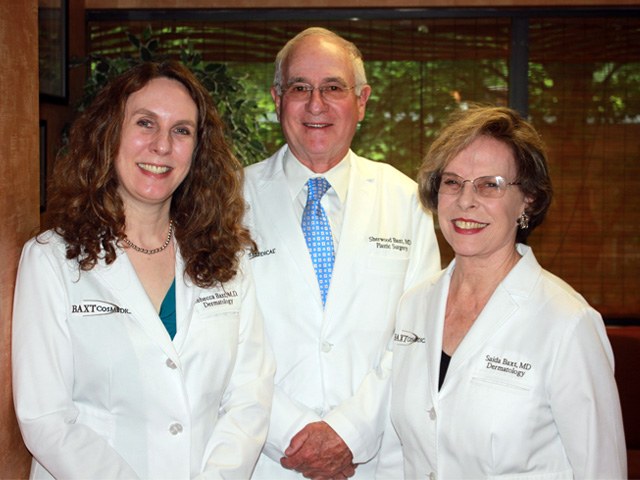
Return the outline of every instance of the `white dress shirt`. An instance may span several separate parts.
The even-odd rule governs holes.
[[[334,242],[334,251],[338,249],[339,242],[342,226],[350,172],[350,161],[344,159],[328,171],[321,174],[317,174],[298,161],[288,149],[283,160],[283,168],[287,184],[297,217],[301,223],[303,212],[306,205],[308,190],[307,181],[314,177],[325,177],[331,186],[321,199],[321,204],[328,218]]]

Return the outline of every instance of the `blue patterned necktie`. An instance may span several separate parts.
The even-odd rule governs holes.
[[[303,213],[301,225],[319,285],[323,306],[325,303],[333,269],[334,257],[333,239],[327,216],[320,202],[322,197],[330,187],[329,182],[322,176],[308,179],[308,191],[307,202]]]

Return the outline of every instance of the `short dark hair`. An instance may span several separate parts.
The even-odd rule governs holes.
[[[526,210],[529,220],[529,228],[517,230],[516,241],[524,244],[532,230],[542,223],[552,201],[553,191],[548,170],[546,149],[540,135],[529,122],[522,118],[517,111],[505,107],[471,105],[468,109],[455,111],[448,119],[429,149],[418,173],[419,195],[424,206],[436,213],[438,202],[437,188],[442,173],[449,162],[460,152],[480,136],[491,137],[509,146],[513,153],[517,171],[517,177],[514,181],[519,182],[518,188],[528,197],[532,199]]]

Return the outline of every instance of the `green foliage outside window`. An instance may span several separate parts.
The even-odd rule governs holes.
[[[296,32],[313,25],[326,26],[356,43],[362,50],[372,94],[352,146],[356,153],[378,161],[387,161],[413,178],[428,148],[449,112],[473,102],[508,105],[510,86],[523,88],[522,79],[508,78],[512,35],[510,20],[503,18],[459,18],[379,20],[289,21],[150,21],[154,30],[145,29],[146,21],[89,22],[91,78],[86,83],[89,97],[112,69],[115,73],[145,55],[179,58],[209,76],[222,78],[219,85],[211,83],[212,98],[226,116],[233,142],[245,165],[263,159],[282,145],[283,139],[269,91],[273,78],[273,62],[278,49]],[[604,315],[625,317],[639,312],[640,224],[640,168],[637,139],[640,135],[640,60],[636,53],[640,38],[639,17],[623,15],[604,18],[568,16],[529,18],[526,92],[529,117],[549,147],[550,168],[556,195],[547,221],[530,239],[540,263],[579,290]],[[442,247],[444,265],[452,253]],[[140,32],[138,43],[127,31]]]
[[[88,64],[90,71],[84,86],[83,95],[77,107],[78,111],[84,110],[92,101],[99,91],[111,79],[137,64],[146,61],[160,61],[167,58],[177,58],[193,72],[211,94],[215,104],[227,128],[229,138],[238,159],[245,165],[251,164],[266,157],[266,150],[262,138],[264,107],[259,106],[254,96],[248,93],[243,76],[231,73],[226,64],[203,61],[201,54],[196,51],[187,39],[167,46],[162,45],[152,30],[147,27],[139,37],[122,29],[122,34],[128,36],[130,47],[125,51],[119,51],[115,55],[108,51],[90,55],[81,62]]]

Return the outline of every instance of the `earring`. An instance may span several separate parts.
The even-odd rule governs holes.
[[[529,217],[524,210],[517,220],[517,223],[520,229],[524,230],[528,228],[529,224]]]

